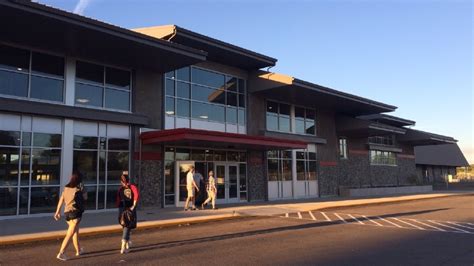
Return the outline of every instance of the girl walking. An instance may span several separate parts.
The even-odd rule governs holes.
[[[205,202],[201,205],[201,209],[205,209],[204,208],[210,201],[212,204],[212,209],[217,209],[215,206],[215,202],[217,191],[215,179],[213,171],[211,171],[213,170],[209,171],[208,178],[207,191],[208,197]]]
[[[83,250],[80,246],[79,237],[79,227],[84,209],[84,203],[83,201],[87,199],[87,194],[83,187],[81,174],[75,172],[71,177],[69,182],[64,189],[59,200],[54,218],[57,222],[61,216],[60,212],[63,205],[65,205],[64,216],[68,225],[68,229],[65,237],[61,245],[57,258],[64,261],[68,259],[64,252],[67,247],[72,240],[76,252],[76,256],[80,256],[83,252]]]
[[[119,209],[119,223],[123,226],[123,230],[120,254],[128,253],[131,247],[130,234],[132,229],[136,227],[137,216],[136,212],[136,208],[139,197],[139,193],[137,187],[133,184],[130,183],[128,175],[121,175],[121,186],[118,191],[117,196],[117,205]],[[122,221],[125,219],[133,222],[126,224]]]

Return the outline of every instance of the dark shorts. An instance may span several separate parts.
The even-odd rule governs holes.
[[[76,219],[81,219],[82,217],[82,212],[78,211],[72,211],[70,212],[65,212],[64,214],[66,222],[67,221],[73,220]]]

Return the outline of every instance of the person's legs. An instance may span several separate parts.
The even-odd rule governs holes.
[[[75,247],[76,253],[76,255],[80,255],[81,251],[79,240],[79,226],[81,219],[82,218],[80,218],[73,220],[76,224],[74,233],[72,238],[74,247]]]
[[[204,206],[208,204],[211,200],[212,198],[211,199],[211,195],[209,192],[208,195],[207,199],[203,202],[202,207],[203,209],[204,207]]]
[[[189,202],[191,198],[188,194],[185,204],[184,209],[187,210],[188,208]]]
[[[130,228],[126,227],[123,227],[122,242],[121,249],[120,253],[122,254],[126,252],[127,246],[127,244],[130,238]]]
[[[70,220],[72,221],[67,221],[68,225],[68,229],[65,237],[60,248],[59,253],[62,254],[63,254],[76,230],[76,220]]]
[[[216,208],[215,206],[216,194],[214,192],[211,194],[212,202],[212,208],[215,209]]]

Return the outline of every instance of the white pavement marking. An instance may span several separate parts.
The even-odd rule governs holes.
[[[467,233],[471,233],[473,232],[465,231],[465,230],[454,227],[439,223],[435,221],[431,220],[429,220],[429,222],[442,226],[456,230],[462,232]]]
[[[468,229],[474,229],[474,227],[470,227],[459,223],[462,223],[460,222],[447,222],[447,223],[461,227]]]
[[[331,219],[323,212],[320,213],[324,216],[327,221],[331,221]]]
[[[316,220],[315,216],[313,215],[311,211],[308,211],[308,212],[310,215],[312,219],[312,220]]]
[[[439,231],[447,232],[446,231],[445,229],[444,231],[444,229],[433,226],[426,223],[424,223],[415,219],[407,219],[415,222],[416,222],[425,226],[433,228]]]
[[[377,216],[377,218],[381,220],[391,224],[399,228],[406,228],[404,227],[403,227],[397,224],[385,219],[381,217]]]
[[[349,216],[360,224],[365,225],[365,224],[352,215],[350,214],[346,214]]]
[[[302,219],[302,216],[300,212],[297,212],[299,219]]]
[[[289,213],[286,213],[285,216],[287,219],[289,217]]]
[[[416,225],[411,224],[407,222],[394,217],[392,217],[390,218],[406,224],[421,230],[427,230],[423,228]]]
[[[377,225],[378,226],[383,226],[383,225],[373,220],[368,218],[367,216],[363,215],[362,216],[363,218]]]
[[[336,213],[334,213],[335,215],[336,216],[342,221],[345,223],[347,223],[347,221],[345,220],[340,216]]]

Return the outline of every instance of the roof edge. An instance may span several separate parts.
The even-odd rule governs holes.
[[[221,46],[227,49],[233,50],[238,53],[246,55],[254,58],[258,60],[264,61],[274,66],[276,65],[277,59],[263,54],[259,53],[237,46],[217,39],[195,32],[176,25],[173,26],[176,28],[176,35],[184,34],[186,38],[187,37],[191,37],[195,39],[201,39],[201,40],[212,44],[216,46]]]
[[[0,5],[12,7],[39,14],[44,15],[67,22],[103,32],[122,38],[163,49],[178,53],[185,54],[190,57],[194,57],[200,60],[206,60],[207,52],[199,50],[179,44],[169,42],[159,39],[137,32],[124,28],[101,21],[53,7],[35,2],[15,0],[8,0],[6,1],[0,1]]]
[[[362,103],[367,104],[378,107],[385,110],[386,112],[390,112],[395,111],[398,107],[380,102],[369,99],[352,94],[340,91],[323,86],[295,78],[292,85],[297,85],[299,86],[317,90],[321,92],[344,98]]]

